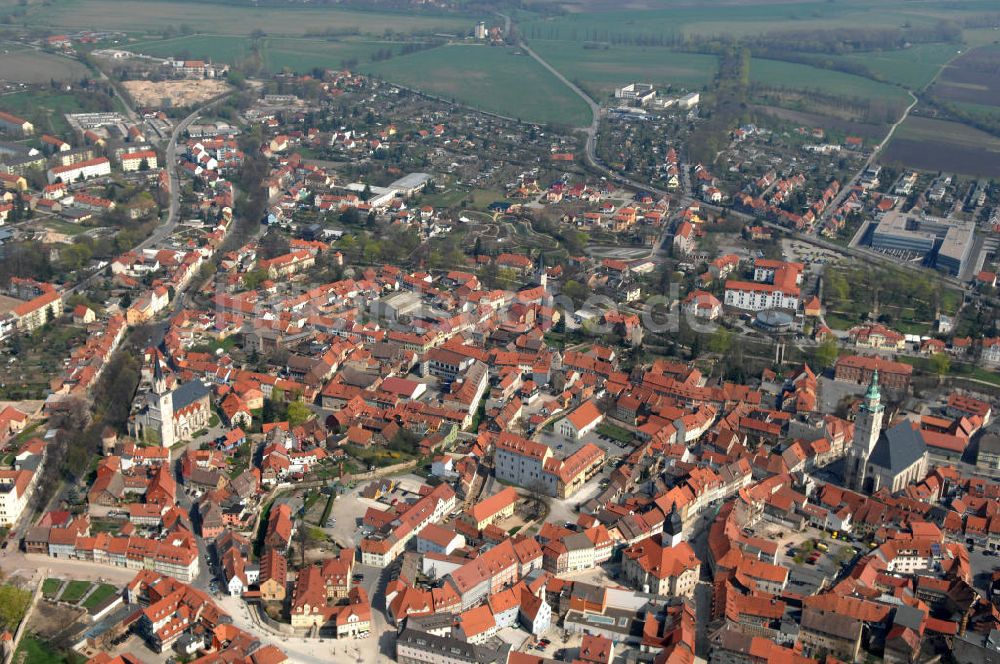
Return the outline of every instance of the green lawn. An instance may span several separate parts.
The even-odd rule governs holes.
[[[43,581],[42,588],[43,595],[50,598],[54,596],[57,591],[62,587],[63,581],[62,579],[52,578],[48,578]]]
[[[359,69],[389,81],[477,108],[529,122],[544,123],[557,123],[575,126],[590,125],[591,115],[586,104],[554,76],[531,58],[515,49],[474,45],[452,45],[395,58],[384,62],[362,64]]]
[[[118,588],[109,584],[102,584],[83,602],[82,606],[87,609],[94,609],[100,606],[107,600],[118,593]]]
[[[926,44],[898,50],[862,53],[840,56],[841,60],[859,63],[865,66],[874,74],[885,81],[898,84],[910,89],[919,90],[929,84],[939,71],[942,65],[957,55],[960,49],[957,45],[941,44]]]
[[[88,581],[72,580],[66,586],[58,600],[73,603],[78,602],[87,592],[93,584]]]
[[[30,635],[25,635],[21,640],[14,656],[14,661],[24,664],[80,664],[87,660],[83,657],[71,652],[63,653],[51,647],[48,643]]]
[[[258,29],[270,34],[295,36],[329,30],[382,36],[386,31],[429,34],[440,32],[464,34],[471,30],[475,20],[469,17],[425,14],[417,12],[364,11],[327,7],[252,7],[202,2],[143,0],[56,0],[50,3],[29,3],[27,22],[28,26],[42,26],[48,29],[94,29],[134,32],[160,31],[168,27],[186,26],[210,34],[233,35],[247,35]]]
[[[531,46],[536,52],[569,79],[579,84],[593,94],[606,97],[613,94],[614,89],[633,81],[652,83],[662,88],[669,86],[675,89],[701,89],[711,82],[717,71],[718,59],[713,55],[677,52],[661,47],[612,46],[606,49],[585,48],[581,42],[571,41],[533,40]]]
[[[602,422],[596,429],[596,433],[606,436],[620,443],[631,443],[634,439],[634,435],[629,431],[619,426],[606,422]]]
[[[92,228],[80,224],[76,224],[55,218],[46,218],[41,224],[51,230],[61,234],[73,236],[81,234]]]
[[[35,124],[36,133],[51,132],[58,135],[69,136],[70,128],[63,115],[67,113],[83,112],[85,107],[81,97],[72,93],[47,90],[30,91],[0,96],[0,110],[24,117]]]
[[[854,98],[873,101],[886,101],[904,104],[910,99],[904,90],[896,86],[857,76],[796,63],[754,58],[751,63],[750,70],[751,82],[762,85],[804,91],[817,91],[825,94],[854,99]]]

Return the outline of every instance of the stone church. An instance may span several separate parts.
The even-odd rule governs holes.
[[[923,479],[927,473],[927,448],[921,432],[908,421],[903,421],[886,430],[882,431],[883,409],[877,371],[875,371],[855,421],[854,439],[847,453],[843,484],[852,490],[873,493],[885,488],[892,493],[899,492],[910,483]]]
[[[199,380],[191,381],[169,390],[158,359],[154,359],[154,372],[151,389],[141,397],[139,409],[132,414],[132,433],[136,439],[155,443],[168,448],[177,443],[192,439],[197,431],[207,428],[212,415],[209,389]]]

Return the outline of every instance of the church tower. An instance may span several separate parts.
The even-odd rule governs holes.
[[[858,491],[863,490],[866,477],[867,464],[881,433],[884,408],[881,402],[881,396],[878,380],[878,371],[875,370],[855,420],[855,427],[853,440],[846,459],[845,484],[848,488]]]
[[[164,447],[170,447],[175,443],[174,436],[172,394],[167,387],[166,379],[163,373],[159,356],[153,356],[154,368],[152,386],[151,401],[158,414],[155,419],[159,421],[159,427],[160,445]]]

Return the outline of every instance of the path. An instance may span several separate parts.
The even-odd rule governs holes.
[[[912,110],[917,104],[919,100],[913,91],[907,91],[912,100],[898,120],[891,125],[886,135],[879,144],[873,148],[868,158],[845,186],[841,188],[834,200],[824,210],[814,225],[817,229],[823,226],[822,222],[839,209],[846,198],[860,179],[880,155],[881,151],[889,142],[897,129],[907,118]]]

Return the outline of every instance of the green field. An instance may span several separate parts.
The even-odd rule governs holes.
[[[192,35],[165,39],[147,40],[124,45],[130,51],[157,57],[185,57],[185,59],[204,59],[216,62],[233,63],[250,55],[251,41],[243,37]]]
[[[117,587],[107,584],[101,584],[98,588],[91,593],[83,603],[82,606],[87,609],[94,609],[98,607],[104,602],[118,593]]]
[[[586,104],[549,72],[528,56],[507,48],[468,45],[442,47],[377,63],[363,63],[359,69],[390,81],[480,109],[530,122],[585,126],[591,123],[591,114]]]
[[[426,33],[446,32],[464,34],[470,31],[475,21],[471,17],[424,15],[418,13],[361,11],[336,8],[250,7],[194,2],[147,0],[56,0],[50,4],[29,4],[28,26],[52,29],[92,29],[146,32],[186,26],[209,34],[246,35],[256,30],[275,35],[300,35],[329,30],[341,32],[356,31],[362,34],[383,36],[387,31],[403,33]]]
[[[25,118],[33,122],[37,133],[51,133],[64,136],[69,134],[70,128],[63,114],[87,111],[83,97],[77,94],[45,90],[28,91],[0,96],[0,109]]]
[[[61,595],[60,594],[59,600],[64,602],[75,603],[82,599],[91,587],[92,583],[88,581],[73,580],[66,584]]]
[[[74,653],[64,654],[54,649],[47,643],[31,635],[25,635],[21,640],[13,660],[25,664],[77,664],[87,661],[83,657]]]
[[[260,40],[258,47],[266,68],[273,72],[279,72],[286,68],[298,72],[307,72],[314,68],[340,68],[351,61],[370,62],[370,56],[378,50],[389,49],[398,55],[400,51],[400,42],[372,40],[358,37],[331,39],[312,38],[267,37]],[[251,55],[251,41],[244,37],[192,35],[167,39],[142,41],[128,46],[128,50],[157,57],[180,57],[201,58],[213,61],[234,64]]]
[[[841,28],[897,28],[906,23],[915,27],[930,26],[964,12],[997,10],[995,4],[987,0],[973,0],[955,8],[944,7],[932,0],[884,0],[874,3],[857,0],[817,1],[808,2],[715,2],[686,3],[668,8],[627,11],[574,11],[561,16],[524,21],[521,32],[528,40],[543,39],[612,42],[638,37],[657,39],[674,35],[721,35],[744,36],[786,31],[825,30]]]
[[[955,45],[943,44],[926,44],[900,50],[862,53],[840,56],[842,60],[859,63],[865,66],[874,74],[885,81],[898,84],[910,89],[919,90],[927,86],[940,70],[941,66],[956,56],[961,49]]]
[[[853,75],[790,62],[753,58],[750,69],[751,82],[762,85],[795,90],[808,91],[816,90],[826,94],[848,98],[905,103],[910,99],[904,90],[896,86]]]
[[[676,52],[668,49],[657,47],[612,46],[607,49],[585,49],[580,42],[536,40],[530,44],[536,52],[569,79],[579,84],[593,94],[604,96],[612,94],[614,89],[633,81],[647,82],[662,87],[671,86],[676,89],[701,89],[712,81],[718,67],[718,58],[712,55]]]
[[[263,53],[265,66],[272,71],[280,71],[285,68],[298,72],[304,72],[316,67],[337,69],[353,60],[360,64],[370,62],[370,56],[377,51],[387,49],[398,55],[400,45],[394,42],[353,39],[346,39],[334,41],[319,39],[270,38],[264,40]]]
[[[53,80],[74,82],[89,75],[88,67],[75,60],[33,49],[13,46],[6,44],[0,48],[0,79],[28,83],[47,83]]]
[[[57,591],[59,591],[62,586],[63,581],[61,579],[53,578],[47,578],[43,581],[42,588],[43,595],[50,598],[54,596]]]

